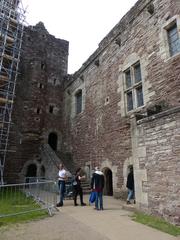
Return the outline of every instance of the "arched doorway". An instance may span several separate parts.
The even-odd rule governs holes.
[[[114,195],[113,194],[113,182],[112,173],[111,169],[107,168],[106,168],[102,171],[104,172],[105,180],[104,194],[110,196]]]
[[[29,182],[34,181],[37,176],[37,168],[36,164],[30,164],[27,168],[26,177],[26,181]]]
[[[58,139],[57,134],[52,132],[51,134],[50,132],[48,139],[48,143],[55,152],[57,149],[57,143]]]

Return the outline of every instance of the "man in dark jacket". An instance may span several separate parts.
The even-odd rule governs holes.
[[[128,204],[130,204],[130,200],[133,199],[134,199],[134,179],[133,170],[133,166],[130,166],[129,169],[130,171],[127,178],[127,182],[126,186],[128,189],[127,205]],[[135,199],[134,202],[135,204]]]
[[[103,210],[103,196],[104,180],[104,176],[102,172],[100,171],[98,167],[95,167],[95,171],[92,177],[91,183],[91,187],[92,191],[95,191],[96,192],[95,209],[98,210]]]

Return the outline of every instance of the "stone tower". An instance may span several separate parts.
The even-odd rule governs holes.
[[[11,150],[15,150],[14,154],[10,153],[9,156],[6,167],[9,179],[19,179],[24,180],[24,177],[45,176],[49,172],[53,172],[50,166],[47,172],[47,165],[53,165],[53,163],[44,163],[41,154],[41,146],[45,143],[49,143],[53,149],[58,150],[61,148],[62,132],[62,126],[63,78],[67,75],[68,53],[68,42],[64,40],[58,39],[48,33],[41,21],[36,26],[32,27],[32,26],[25,28],[23,43],[23,51],[21,57],[20,74],[18,80],[16,94],[16,99],[13,114],[13,120],[14,124],[12,129],[10,142],[11,146]]]

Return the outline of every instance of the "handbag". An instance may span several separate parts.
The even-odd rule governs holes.
[[[93,191],[90,193],[89,200],[90,205],[91,204],[95,202],[96,197],[96,193],[97,192]]]
[[[72,183],[73,186],[76,186],[77,185],[77,181],[75,179]]]
[[[72,181],[72,185],[75,186],[77,185],[76,177],[74,176],[73,175]]]

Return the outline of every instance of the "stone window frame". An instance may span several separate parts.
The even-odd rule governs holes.
[[[168,60],[180,54],[180,52],[175,53],[177,54],[171,55],[170,50],[168,36],[168,30],[176,23],[178,35],[179,35],[179,42],[180,40],[180,16],[178,15],[176,15],[174,16],[166,21],[166,22],[162,27],[162,32],[161,30],[163,41],[163,45],[162,47],[164,48],[165,60]]]
[[[143,82],[143,78],[141,65],[141,61],[139,60],[129,66],[125,69],[123,71],[123,83],[124,93],[125,105],[126,113],[129,113],[141,108],[144,106],[144,99]],[[143,99],[143,104],[138,106],[137,91],[140,87],[142,89]],[[140,65],[140,71],[141,77],[140,81],[136,82],[135,73],[135,67],[137,66]],[[131,93],[132,91],[132,102],[133,104],[132,109],[128,109],[128,102],[127,97],[129,93]],[[131,80],[132,81],[130,86],[127,86],[126,82],[127,78],[126,77],[128,72],[130,72],[130,76]]]
[[[37,86],[38,88],[43,89],[44,87],[45,86],[41,83],[38,83]]]
[[[41,63],[41,70],[44,71],[46,70],[46,63],[47,62],[43,61]]]
[[[169,49],[170,55],[171,57],[175,55],[180,52],[180,38],[178,33],[177,22],[175,21],[170,28],[167,29],[168,40],[169,44]],[[174,35],[173,33],[173,37],[172,35],[171,37],[172,31],[176,33]],[[176,38],[174,41],[173,38],[176,34]],[[176,45],[177,43],[177,46],[174,45]],[[175,44],[174,43],[175,41]]]
[[[59,107],[56,103],[49,103],[46,109],[47,113],[51,114],[49,115],[53,115],[57,116],[59,113],[60,108]]]
[[[86,98],[85,100],[86,94],[85,85],[85,81],[83,81],[79,78],[78,78],[71,87],[67,91],[67,100],[69,97],[70,105],[70,118],[73,119],[77,117],[82,115],[85,109],[85,104]],[[79,92],[77,91],[82,91],[82,108],[81,112],[77,114],[76,111],[76,94]]]
[[[50,114],[54,114],[55,105],[51,104],[50,103],[48,111]]]
[[[37,115],[41,114],[42,111],[40,107],[37,107],[36,109],[36,113]]]
[[[82,89],[78,89],[75,93],[75,114],[77,115],[81,113],[82,111],[83,100],[83,96]],[[80,98],[80,102],[79,100]]]

